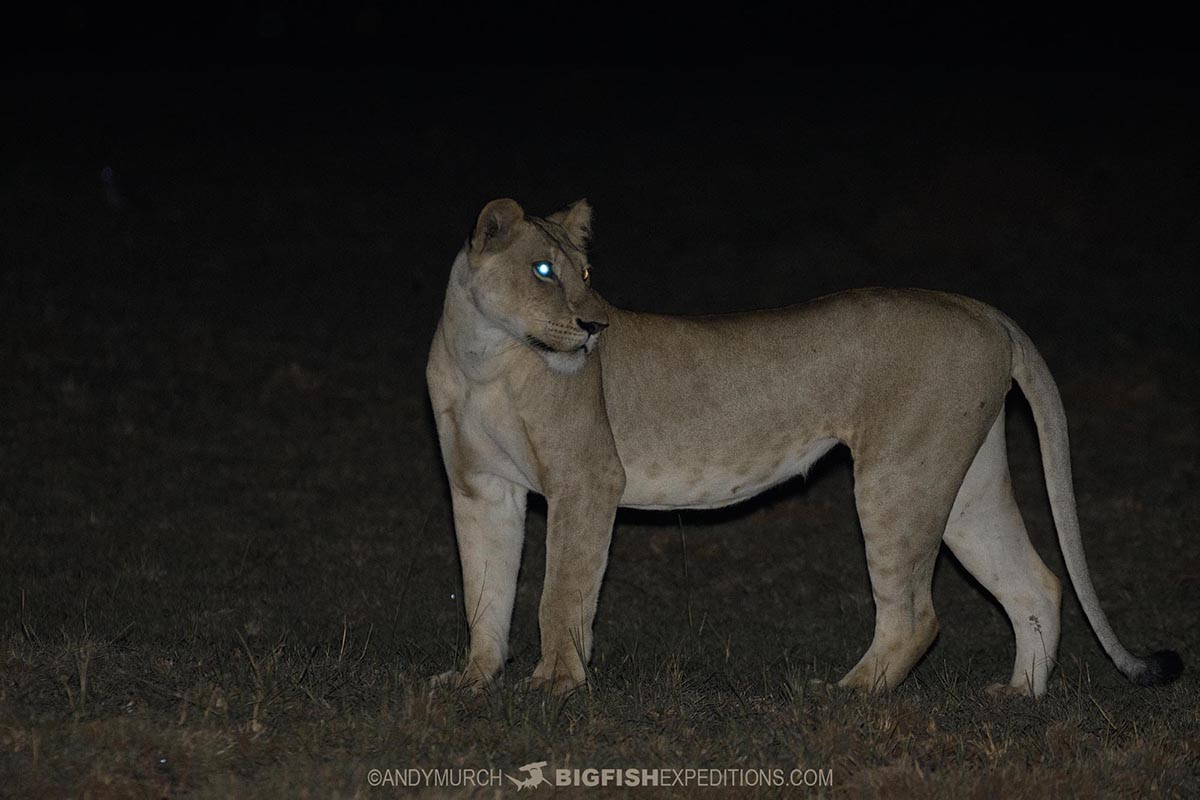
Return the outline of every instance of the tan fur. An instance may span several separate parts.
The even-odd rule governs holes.
[[[789,308],[705,317],[671,317],[622,311],[606,304],[585,282],[592,210],[584,200],[544,220],[526,216],[513,200],[496,200],[482,210],[474,234],[455,261],[428,365],[429,388],[454,507],[471,641],[466,669],[440,677],[479,686],[493,679],[504,663],[523,534],[526,492],[542,493],[548,502],[547,565],[539,616],[542,651],[533,682],[566,691],[584,681],[596,605],[617,506],[664,509],[727,506],[801,472],[839,441],[853,452],[856,499],[877,608],[873,644],[840,684],[870,691],[901,682],[938,633],[929,584],[942,540],[1008,611],[1017,639],[1017,658],[1008,690],[1044,694],[1057,649],[1060,588],[1030,545],[1012,495],[1004,444],[1004,401],[1015,374],[1021,381],[1040,426],[1048,483],[1067,560],[1086,610],[1106,648],[1127,674],[1141,665],[1112,636],[1086,574],[1071,491],[1065,425],[1054,384],[1029,340],[1002,314],[974,300],[933,292],[872,289],[841,293]],[[538,260],[555,264],[556,281],[540,280],[530,268]]]

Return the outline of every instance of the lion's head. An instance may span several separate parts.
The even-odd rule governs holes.
[[[516,342],[539,353],[554,371],[569,374],[581,369],[609,320],[603,302],[590,287],[586,248],[590,234],[592,211],[586,200],[578,201],[544,219],[526,215],[520,205],[511,199],[497,199],[487,204],[479,216],[467,250],[468,271],[463,280],[472,302],[488,322],[511,335]]]

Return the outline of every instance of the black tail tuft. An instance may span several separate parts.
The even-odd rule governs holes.
[[[1174,651],[1163,650],[1154,653],[1143,659],[1143,668],[1133,680],[1138,686],[1158,686],[1167,684],[1178,678],[1183,670],[1183,662],[1181,656]]]

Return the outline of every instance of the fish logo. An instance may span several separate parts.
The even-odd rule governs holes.
[[[542,769],[547,765],[546,761],[528,763],[518,769],[522,772],[528,773],[528,777],[519,780],[510,776],[506,776],[517,788],[518,791],[535,788],[543,784],[549,784],[550,782],[545,776]]]

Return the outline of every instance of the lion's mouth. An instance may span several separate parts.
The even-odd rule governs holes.
[[[595,337],[591,335],[579,346],[566,350],[553,347],[544,341],[532,335],[526,335],[525,339],[527,344],[534,349],[540,352],[549,353],[559,353],[582,352],[585,354],[590,354]]]

